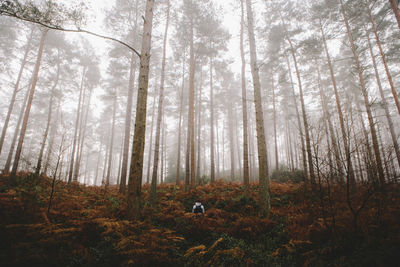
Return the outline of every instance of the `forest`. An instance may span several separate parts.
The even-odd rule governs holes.
[[[109,0],[0,0],[0,185],[0,266],[397,266],[400,259],[400,100],[400,8],[397,0]]]

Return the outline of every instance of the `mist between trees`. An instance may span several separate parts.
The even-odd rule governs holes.
[[[0,162],[3,173],[10,173],[10,183],[15,182],[18,171],[28,171],[72,183],[101,186],[118,185],[120,193],[126,193],[131,219],[139,218],[142,205],[141,184],[151,184],[151,202],[157,202],[156,188],[159,183],[175,183],[189,190],[200,184],[213,183],[220,179],[243,182],[247,194],[250,182],[258,182],[260,216],[267,216],[270,210],[269,182],[271,178],[280,181],[304,182],[316,190],[322,185],[343,185],[349,200],[359,185],[368,184],[381,191],[389,183],[397,183],[400,165],[400,152],[398,143],[400,107],[398,95],[400,29],[396,22],[400,15],[395,1],[354,0],[322,1],[235,1],[222,5],[215,1],[160,1],[116,0],[113,5],[107,6],[102,24],[107,34],[85,31],[90,7],[83,4],[63,4],[59,1],[0,1],[1,112],[0,117],[3,123],[0,144]],[[98,52],[87,38],[88,34],[109,40],[104,54]],[[237,28],[226,28],[223,7],[235,16]],[[69,38],[69,32],[82,32],[77,38]],[[232,41],[239,50],[232,51]],[[355,217],[358,212],[349,204]]]

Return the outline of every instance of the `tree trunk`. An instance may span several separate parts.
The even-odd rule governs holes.
[[[301,122],[299,109],[298,109],[296,97],[294,89],[294,85],[292,77],[292,73],[289,61],[290,60],[286,57],[285,56],[288,69],[288,70],[291,86],[291,90],[293,101],[295,108],[297,121],[300,138],[302,152],[302,156],[303,168],[306,175],[308,172],[307,160],[306,155],[306,151],[304,141],[304,136]]]
[[[195,155],[194,124],[195,117],[194,110],[194,104],[195,82],[195,65],[194,46],[193,41],[194,43],[194,27],[193,14],[190,14],[190,59],[189,82],[189,109],[188,114],[189,112],[188,129],[188,140],[189,142],[188,147],[190,147],[190,186],[193,187],[195,186]]]
[[[153,138],[153,130],[155,113],[156,106],[155,108],[156,97],[154,96],[153,100],[152,111],[152,115],[150,131],[150,140],[148,152],[148,159],[147,170],[146,183],[149,184],[150,182],[150,176],[151,158],[152,154]]]
[[[6,162],[4,169],[4,173],[9,173],[11,164],[12,158],[14,154],[15,147],[19,133],[21,127],[22,119],[23,119],[26,106],[30,90],[29,91],[29,87],[28,86],[28,90],[25,94],[23,102],[21,106],[20,114],[19,115],[15,130],[11,144]]]
[[[316,62],[318,77],[318,85],[320,97],[321,99],[322,107],[325,119],[327,121],[331,143],[333,150],[335,158],[335,163],[340,179],[343,179],[343,171],[341,163],[340,153],[338,147],[337,142],[332,123],[331,114],[328,109],[327,100],[325,99],[327,99],[321,84],[321,77],[318,63]],[[334,86],[332,87],[336,88],[336,84],[335,79],[333,75],[333,69],[331,65],[330,64],[330,58],[328,61],[330,68],[331,70],[332,68],[331,78],[333,82]],[[341,114],[341,108],[337,92],[337,89],[333,89],[335,90],[335,96],[337,96],[337,103],[339,114]],[[328,56],[327,56],[329,59],[329,55],[327,49],[326,51]],[[338,119],[343,120],[343,116],[339,117],[341,117]],[[344,127],[344,123],[343,121],[343,125]],[[353,168],[350,169],[353,170]]]
[[[398,24],[399,30],[400,28],[400,13],[398,5],[398,0],[389,0],[390,3],[395,16]]]
[[[164,90],[165,75],[166,57],[166,47],[168,35],[168,31],[170,11],[170,1],[168,0],[167,5],[166,25],[165,26],[163,45],[163,51],[161,71],[160,89],[159,94],[158,109],[156,129],[156,134],[155,141],[153,169],[151,184],[150,199],[153,205],[156,201],[156,194],[157,176],[159,160],[160,139],[161,129],[161,124],[163,116],[163,112]]]
[[[308,161],[308,167],[310,176],[311,184],[315,186],[315,177],[312,158],[311,144],[309,132],[309,128],[306,110],[305,107],[303,92],[300,74],[300,72],[298,68],[297,61],[293,45],[289,37],[286,32],[286,38],[288,42],[290,47],[290,51],[292,56],[295,69],[298,82],[300,101],[302,113],[304,128],[305,133],[306,149]]]
[[[31,44],[33,36],[34,30],[34,28],[32,27],[30,35],[29,35],[24,55],[17,78],[13,93],[10,102],[7,114],[4,123],[0,139],[0,154],[1,156],[2,149],[4,142],[9,122],[14,105],[15,104],[16,96],[19,90],[19,87],[23,72],[25,68],[25,66],[27,62],[28,55],[31,48]]]
[[[81,138],[79,148],[80,146],[79,153],[77,153],[77,157],[75,167],[75,172],[74,174],[77,178],[80,172],[81,161],[83,152],[86,134],[87,124],[89,111],[90,109],[91,100],[93,89],[90,89],[88,99],[88,101],[84,118],[83,122],[81,122],[81,132],[80,134]]]
[[[142,182],[143,160],[144,148],[145,140],[146,120],[147,96],[148,90],[149,68],[150,59],[151,41],[153,14],[154,0],[147,0],[146,7],[143,30],[142,44],[140,60],[139,85],[138,91],[134,137],[132,148],[132,156],[130,168],[128,187],[127,205],[128,217],[130,219],[139,219],[141,211],[141,190]]]
[[[353,185],[355,181],[353,166],[351,159],[350,150],[349,146],[350,146],[347,136],[342,109],[341,106],[340,98],[337,87],[334,73],[333,68],[330,57],[324,31],[322,25],[320,17],[319,20],[319,25],[322,37],[326,56],[330,72],[331,81],[333,86],[338,113],[342,136],[345,152],[347,168],[347,175],[349,180]]]
[[[50,127],[52,115],[54,98],[55,92],[56,87],[57,87],[60,75],[60,59],[58,54],[57,71],[56,79],[50,93],[51,94],[49,102],[49,108],[48,112],[47,125],[44,133],[40,150],[39,154],[36,169],[34,174],[39,175],[40,173],[42,162],[43,155],[45,146],[47,140],[48,134]]]
[[[184,52],[182,60],[182,81],[180,99],[180,105],[179,116],[178,135],[178,142],[177,161],[176,181],[176,185],[178,185],[180,180],[180,176],[181,164],[180,162],[181,158],[181,133],[182,123],[183,103],[184,86],[185,70],[185,52]]]
[[[94,186],[98,185],[97,184],[98,178],[98,174],[100,162],[101,155],[102,149],[102,145],[104,144],[100,143],[100,148],[98,153],[98,157],[96,166],[96,170],[94,182]]]
[[[123,147],[123,155],[121,171],[119,189],[120,193],[124,194],[126,190],[126,182],[128,166],[129,156],[130,137],[131,125],[132,110],[133,104],[133,97],[134,85],[136,70],[136,56],[132,50],[130,62],[130,68],[128,88],[127,105],[126,107],[124,136]],[[138,6],[138,2],[140,1],[135,1],[136,5],[136,11],[134,24],[133,35],[135,39],[137,35]],[[136,45],[136,40],[132,43]]]
[[[273,111],[273,115],[274,133],[274,139],[275,157],[275,164],[276,174],[280,173],[279,172],[279,158],[278,154],[277,135],[276,114],[275,92],[274,83],[273,70],[271,73],[271,85],[272,97]]]
[[[381,45],[380,39],[379,37],[374,18],[373,18],[370,6],[367,4],[368,13],[377,46],[378,46],[380,54],[385,71],[391,90],[397,109],[397,110],[400,115],[400,103],[399,101],[397,92],[394,86],[394,85],[391,74],[388,67],[386,59],[385,54]],[[395,12],[400,28],[400,14],[398,8],[397,3],[393,3],[396,1],[394,0],[390,0],[393,10],[397,9],[396,10]]]
[[[370,128],[374,152],[378,173],[379,182],[383,187],[385,181],[382,162],[380,154],[376,131],[374,124],[373,118],[368,97],[368,93],[366,87],[364,78],[362,72],[362,68],[358,56],[353,38],[347,18],[342,0],[339,0],[341,6],[341,10],[344,20],[346,28],[346,32],[347,32],[354,58],[358,72],[359,79],[364,100],[365,107],[367,112]]]
[[[233,121],[233,113],[232,100],[230,99],[226,99],[228,102],[228,119],[229,139],[230,159],[231,170],[230,171],[230,180],[233,181],[234,181],[235,175],[235,170],[234,143],[234,135],[233,130],[234,132]]]
[[[113,113],[112,120],[111,137],[109,151],[108,167],[107,171],[106,180],[106,185],[107,187],[110,183],[110,179],[112,166],[114,145],[115,125],[116,116],[117,102],[117,93],[115,89],[113,98]]]
[[[130,134],[131,126],[132,109],[133,103],[133,99],[134,83],[136,71],[136,56],[132,51],[130,62],[130,69],[129,80],[128,91],[126,111],[125,120],[125,132],[123,146],[123,155],[121,173],[120,180],[119,193],[125,193],[126,187],[126,181],[128,165],[129,157]]]
[[[78,137],[77,136],[79,125],[79,121],[81,108],[81,104],[83,91],[83,85],[84,79],[86,72],[86,67],[84,67],[82,73],[82,75],[80,87],[80,93],[78,103],[77,115],[75,123],[74,137],[73,142],[71,157],[69,169],[68,180],[68,184],[70,184],[72,182],[74,166],[75,157],[75,153],[77,141]],[[74,182],[76,181],[74,178]]]
[[[211,183],[215,182],[215,158],[214,151],[215,153],[214,136],[214,103],[213,82],[213,60],[210,56],[209,60],[210,80],[210,162],[210,177]]]
[[[241,16],[240,39],[240,43],[241,65],[241,79],[242,99],[242,103],[243,125],[243,180],[245,189],[245,193],[248,194],[249,188],[250,173],[249,170],[249,160],[248,137],[248,126],[247,105],[246,82],[245,71],[246,66],[244,48],[244,11],[243,0],[241,0]]]
[[[55,121],[52,125],[50,132],[50,137],[49,144],[47,152],[46,159],[43,171],[44,174],[47,175],[48,167],[50,166],[50,162],[53,149],[54,142],[55,136],[57,131],[58,119],[60,112],[61,105],[61,101],[59,101],[55,117],[56,120]]]
[[[366,33],[367,36],[368,44],[371,57],[373,65],[378,88],[382,100],[383,110],[384,108],[386,118],[388,122],[389,129],[393,144],[399,168],[400,166],[400,151],[399,146],[397,140],[397,135],[396,135],[393,123],[388,106],[388,104],[385,96],[383,90],[381,83],[378,69],[376,63],[375,57],[373,53],[372,47],[369,35],[369,32]]]
[[[197,120],[197,127],[198,125],[197,132],[197,163],[196,178],[197,182],[200,178],[200,174],[201,154],[201,147],[200,149],[201,141],[201,116],[202,88],[202,70],[200,73],[200,74],[199,94],[198,95],[198,104],[197,113],[198,111]]]
[[[21,155],[23,143],[26,131],[31,108],[34,95],[39,73],[40,67],[44,46],[46,36],[48,29],[42,29],[41,37],[40,41],[39,48],[32,79],[32,84],[29,93],[28,100],[21,129],[18,143],[16,153],[13,164],[13,167],[10,176],[10,183],[13,184],[15,183],[16,175],[18,168],[18,166]]]
[[[248,33],[250,49],[251,72],[253,77],[254,99],[256,114],[257,145],[258,147],[259,176],[259,200],[260,214],[263,218],[268,215],[270,210],[269,179],[268,174],[268,164],[267,151],[264,127],[264,122],[262,104],[259,71],[256,52],[255,36],[254,32],[253,17],[251,6],[251,0],[246,0],[246,4],[248,25]]]

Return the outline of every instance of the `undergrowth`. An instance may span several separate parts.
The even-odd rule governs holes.
[[[49,214],[47,210],[52,181],[46,177],[37,178],[26,173],[21,173],[15,186],[9,188],[7,176],[0,176],[0,266],[7,266],[396,266],[400,250],[399,209],[400,195],[398,185],[389,185],[385,194],[372,194],[359,214],[358,230],[353,228],[353,220],[341,187],[333,188],[331,194],[322,196],[324,202],[333,204],[323,212],[319,195],[301,184],[271,182],[271,197],[272,209],[267,219],[258,217],[257,184],[251,184],[250,194],[245,196],[243,186],[238,183],[227,183],[219,181],[212,185],[201,185],[185,193],[182,186],[167,184],[158,186],[157,205],[151,206],[148,201],[148,185],[143,186],[144,203],[141,221],[130,221],[126,219],[126,201],[124,196],[118,193],[117,187],[88,187],[76,184],[68,185],[60,181],[56,183],[54,197]],[[192,205],[199,198],[206,207],[206,216],[196,216],[191,213]],[[360,186],[352,201],[355,206],[359,205],[368,188]]]

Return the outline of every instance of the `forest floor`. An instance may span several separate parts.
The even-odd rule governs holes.
[[[142,220],[130,221],[126,219],[125,197],[119,194],[116,187],[91,187],[75,184],[69,186],[63,182],[56,182],[54,196],[49,214],[47,210],[52,180],[46,177],[34,178],[28,174],[20,174],[16,186],[8,187],[8,176],[0,176],[0,266],[398,266],[400,255],[400,188],[398,184],[387,185],[385,192],[375,192],[366,186],[359,185],[347,202],[344,186],[331,188],[323,187],[315,193],[301,184],[271,182],[271,199],[272,209],[267,219],[257,217],[257,184],[251,184],[250,196],[245,197],[243,185],[237,183],[228,183],[220,181],[212,185],[203,185],[185,193],[181,187],[167,183],[158,187],[158,204],[152,208],[148,203],[148,185],[143,188],[144,207]],[[200,199],[206,208],[206,216],[197,217],[190,211],[196,199]],[[348,203],[356,211],[361,208],[357,215],[357,225]]]

